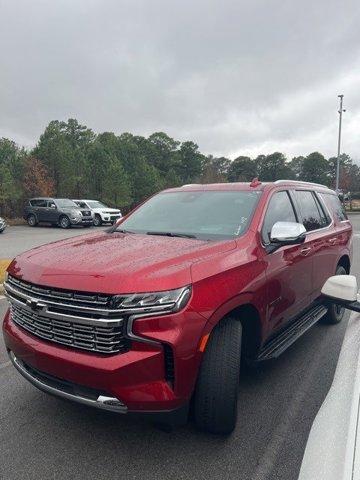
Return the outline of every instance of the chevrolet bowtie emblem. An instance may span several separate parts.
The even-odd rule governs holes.
[[[26,303],[29,308],[30,306],[31,310],[36,311],[43,310],[45,307],[46,306],[35,299],[27,299]]]

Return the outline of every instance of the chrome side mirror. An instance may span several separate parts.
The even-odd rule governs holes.
[[[306,230],[303,224],[298,223],[294,222],[281,222],[279,221],[274,224],[271,230],[270,237],[271,243],[276,243],[284,245],[299,244],[304,242],[306,234]]]
[[[360,312],[360,296],[358,292],[358,287],[356,277],[351,275],[337,275],[329,278],[325,283],[321,291],[322,295],[326,297],[328,301],[338,304],[342,305],[347,308],[355,311]]]

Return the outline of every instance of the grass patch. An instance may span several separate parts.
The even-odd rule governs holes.
[[[0,259],[0,284],[3,283],[5,274],[5,272],[7,268],[11,261],[12,260],[6,259]]]

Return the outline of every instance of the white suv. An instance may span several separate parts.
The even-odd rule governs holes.
[[[113,224],[122,217],[121,211],[117,209],[110,208],[100,202],[96,200],[73,200],[79,207],[83,208],[87,208],[91,210],[92,215],[94,219],[94,226],[100,226],[104,223],[109,223]]]

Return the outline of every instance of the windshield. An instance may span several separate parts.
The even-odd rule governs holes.
[[[65,207],[72,208],[78,208],[78,205],[77,207],[76,203],[69,199],[56,199],[55,201],[57,206],[63,208],[67,208]]]
[[[107,206],[102,203],[98,201],[89,201],[87,202],[89,207],[92,208],[108,208]]]
[[[244,233],[248,226],[258,199],[262,192],[236,191],[196,191],[192,192],[171,192],[159,194],[153,197],[137,210],[118,226],[117,231],[125,230],[135,233],[164,234],[173,234],[193,236],[200,239],[222,239],[238,237]]]
[[[79,201],[74,201],[76,204],[77,205],[81,208],[88,208],[85,202]]]

